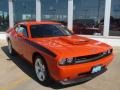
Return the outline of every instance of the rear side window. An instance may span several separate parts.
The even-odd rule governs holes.
[[[28,37],[27,28],[26,26],[22,25],[18,25],[18,27],[17,25],[15,29],[17,33],[23,33],[24,37]]]

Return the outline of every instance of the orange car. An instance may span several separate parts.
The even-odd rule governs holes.
[[[51,79],[59,82],[63,84],[69,84],[81,82],[92,79],[94,77],[106,71],[108,64],[112,61],[113,57],[113,51],[112,47],[104,43],[95,40],[89,39],[88,38],[73,34],[62,25],[62,24],[54,22],[49,22],[41,21],[43,22],[29,21],[25,21],[27,22],[23,22],[19,23],[12,28],[8,30],[7,31],[8,50],[10,54],[10,55],[14,55],[15,51],[16,52],[31,64],[35,67],[34,68],[36,75],[40,82],[44,84],[51,80]]]

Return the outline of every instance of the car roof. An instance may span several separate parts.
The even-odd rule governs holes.
[[[32,25],[45,24],[62,24],[57,22],[51,21],[22,21],[24,22],[20,22],[17,24],[22,24],[26,25],[30,24],[28,25]]]

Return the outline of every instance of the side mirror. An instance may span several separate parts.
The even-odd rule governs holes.
[[[23,33],[18,33],[17,36],[19,37],[23,37]]]

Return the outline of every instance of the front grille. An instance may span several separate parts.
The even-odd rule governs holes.
[[[112,49],[101,53],[100,53],[92,55],[83,56],[77,57],[74,58],[74,63],[79,64],[77,63],[82,63],[95,61],[99,59],[103,58],[110,55],[110,53],[111,55],[113,50]]]

